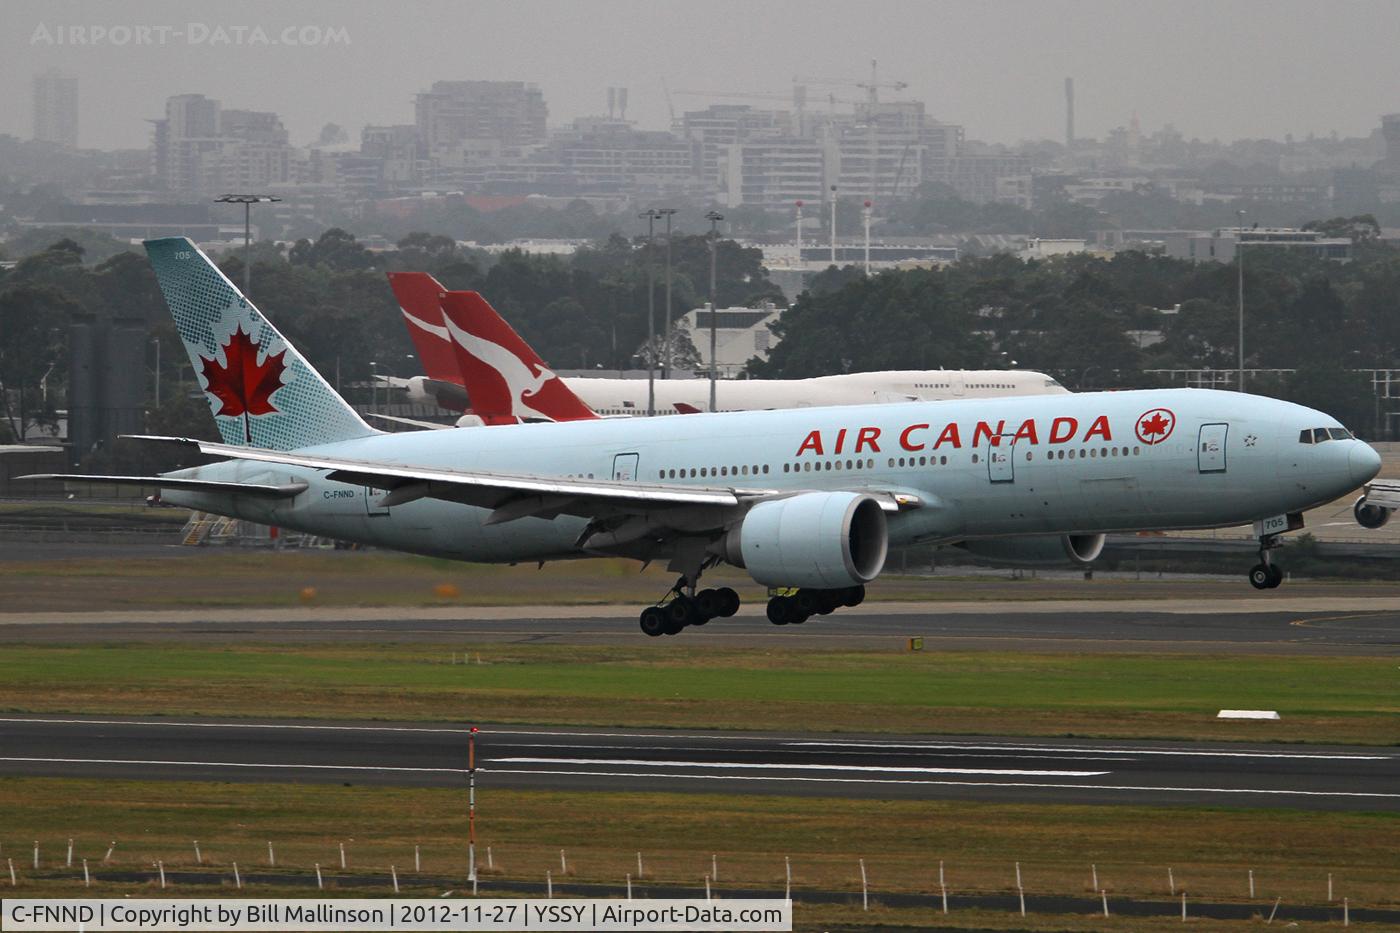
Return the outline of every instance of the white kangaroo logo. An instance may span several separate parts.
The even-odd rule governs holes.
[[[536,395],[545,384],[556,377],[552,371],[541,366],[537,374],[513,353],[502,346],[461,329],[449,318],[445,318],[444,322],[454,341],[476,359],[497,372],[506,382],[511,395],[512,405],[511,414],[517,417],[533,417],[554,420],[547,415],[529,406],[526,398]]]

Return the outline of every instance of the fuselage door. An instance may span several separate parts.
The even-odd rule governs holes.
[[[1014,435],[1003,435],[999,438],[1000,444],[994,447],[990,442],[986,449],[989,478],[991,483],[1009,483],[1014,482]]]
[[[1226,472],[1226,442],[1228,425],[1223,423],[1203,425],[1200,430],[1197,449],[1198,457],[1198,468],[1201,473]]]
[[[634,453],[615,454],[612,479],[623,481],[635,481],[638,477],[638,469],[639,455]]]
[[[379,504],[388,494],[389,490],[366,486],[363,490],[367,516],[379,517],[391,515],[390,509]]]

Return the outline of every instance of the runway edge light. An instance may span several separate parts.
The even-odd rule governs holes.
[[[1218,714],[1217,718],[1222,719],[1278,720],[1282,718],[1277,711],[1269,710],[1237,710],[1221,709]]]

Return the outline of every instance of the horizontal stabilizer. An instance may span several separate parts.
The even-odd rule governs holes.
[[[438,430],[451,429],[453,425],[446,424],[377,413],[367,413],[368,417],[385,422],[404,425],[427,430]]]
[[[156,476],[138,476],[71,474],[34,474],[16,478],[25,480],[56,481],[80,483],[132,485],[215,493],[261,496],[271,498],[291,498],[308,489],[308,484],[302,481],[283,484],[258,484],[214,481]]]

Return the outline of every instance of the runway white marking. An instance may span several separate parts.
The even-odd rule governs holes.
[[[593,759],[571,758],[506,757],[492,760],[492,770],[497,763],[506,764],[602,765],[619,766],[640,766],[680,768],[703,768],[733,770],[808,770],[820,771],[1009,776],[1058,777],[1097,777],[1107,775],[1110,771],[1078,771],[999,769],[979,769],[808,764],[804,763],[770,763],[675,761],[640,759]]]
[[[588,745],[551,743],[507,742],[502,746],[514,749],[558,749],[574,751],[584,747],[590,751],[609,750],[628,751],[693,752],[713,752],[719,750],[714,746],[640,745]],[[999,759],[1013,758],[1046,760],[1124,762],[1128,760],[1120,756],[1069,755],[1068,750],[1062,754],[965,754],[956,757]],[[887,751],[882,748],[871,749],[857,748],[847,751],[838,749],[827,750],[829,754],[844,755],[864,754],[868,750]],[[889,757],[922,757],[911,751],[899,751],[892,746]],[[792,749],[791,754],[813,755],[823,753],[818,749]],[[794,743],[782,743],[789,746]]]
[[[770,776],[719,774],[708,775],[671,772],[622,772],[504,769],[491,767],[489,774],[542,775],[592,777],[646,778],[670,778],[680,780],[823,783],[828,784],[860,784],[1052,789],[1057,790],[1095,790],[1137,792],[1244,794],[1321,797],[1400,799],[1400,793],[1295,790],[1281,789],[1225,788],[1046,783],[1011,781],[968,781],[788,776]]]
[[[466,774],[466,769],[442,768],[400,767],[361,765],[292,764],[284,763],[248,763],[166,760],[58,758],[0,756],[0,762],[29,763],[86,764],[169,766],[298,770],[326,770]]]
[[[786,741],[779,743],[786,747],[816,747],[825,748],[840,747],[875,750],[888,749],[911,750],[949,750],[1057,752],[1080,751],[1092,755],[1153,755],[1158,756],[1330,760],[1353,761],[1388,761],[1394,756],[1326,753],[1242,752],[1186,749],[1174,750],[1129,748],[1120,749],[1106,748],[1086,748],[1082,749],[1026,746],[975,745],[863,742]]]

